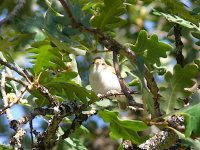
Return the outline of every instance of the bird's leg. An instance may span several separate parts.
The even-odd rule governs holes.
[[[115,90],[111,90],[107,92],[107,95],[114,95],[119,94],[119,92]]]

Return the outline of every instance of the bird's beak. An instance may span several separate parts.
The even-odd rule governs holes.
[[[99,66],[100,63],[98,62],[94,63],[97,65],[95,66]]]
[[[99,64],[101,63],[97,62],[95,64],[96,68],[95,66],[96,70],[98,70]]]

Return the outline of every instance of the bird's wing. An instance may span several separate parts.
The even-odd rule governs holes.
[[[112,71],[112,73],[116,75],[116,73],[114,67],[107,65],[108,69]],[[124,79],[124,83],[127,90],[129,90],[128,85],[125,81]]]
[[[112,73],[116,75],[114,67],[107,65],[108,68]]]

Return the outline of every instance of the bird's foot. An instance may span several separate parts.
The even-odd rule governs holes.
[[[107,92],[107,95],[114,95],[119,94],[119,92],[115,90],[111,90]]]

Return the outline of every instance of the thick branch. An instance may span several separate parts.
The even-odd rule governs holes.
[[[81,107],[81,105],[79,105],[75,102],[66,102],[68,101],[64,102],[56,108],[55,106],[54,109],[57,109],[57,112],[49,122],[49,125],[46,131],[42,134],[38,136],[37,142],[34,147],[42,150],[43,149],[50,149],[54,146],[55,146],[57,139],[56,141],[55,135],[59,126],[60,122],[62,121],[64,117],[74,114],[78,112],[82,112]]]
[[[27,76],[27,73],[26,73],[20,68],[10,64],[0,58],[0,64],[5,66],[16,72],[27,80],[28,83],[26,84],[29,85],[25,87],[29,90],[28,91],[32,92],[31,91],[33,87],[37,89],[44,97],[46,97],[50,104],[51,105],[55,106],[56,104],[56,98],[52,95],[51,94],[46,87],[43,86],[37,83],[31,82],[33,77],[31,76]],[[19,83],[23,84],[22,82]],[[18,81],[16,80],[15,80],[16,82]]]
[[[147,150],[164,150],[170,148],[172,145],[176,143],[178,139],[178,135],[172,130],[164,130],[166,131],[161,131],[151,138],[149,139],[144,143],[140,145],[139,146],[140,149]]]

